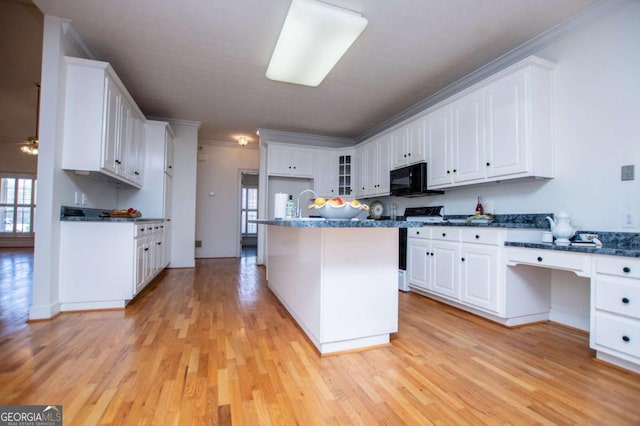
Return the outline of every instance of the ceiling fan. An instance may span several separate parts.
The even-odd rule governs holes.
[[[21,152],[31,155],[37,155],[39,150],[39,140],[38,131],[39,123],[40,101],[40,91],[41,85],[36,83],[38,89],[37,96],[37,111],[36,115],[35,136],[31,136],[26,139],[23,144],[20,148]]]

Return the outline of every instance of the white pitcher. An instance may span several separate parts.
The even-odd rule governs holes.
[[[565,212],[560,212],[555,215],[555,220],[549,216],[545,217],[550,223],[551,227],[551,231],[553,235],[556,239],[555,243],[559,245],[566,245],[570,244],[569,238],[570,238],[574,235],[576,230],[571,224],[571,219],[569,214]]]

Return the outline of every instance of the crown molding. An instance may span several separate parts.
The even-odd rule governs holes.
[[[364,141],[418,114],[463,90],[520,61],[534,54],[585,27],[615,12],[636,0],[600,0],[588,8],[561,23],[526,42],[437,92],[359,135],[354,139],[355,143]]]
[[[223,141],[213,140],[199,139],[198,142],[199,145],[217,146],[221,147],[241,149],[246,149],[257,150],[259,147],[259,143],[250,141],[246,146],[240,146],[237,142],[231,141]]]
[[[78,50],[83,53],[83,56],[88,59],[98,60],[98,56],[85,42],[79,33],[75,29],[72,24],[72,21],[68,19],[64,19],[55,17],[50,17],[52,18],[59,19],[63,35],[67,36],[69,39]]]
[[[303,133],[289,132],[265,129],[258,129],[259,135],[260,143],[266,143],[273,142],[294,144],[314,146],[334,148],[350,147],[354,146],[355,142],[353,139],[316,135]]]

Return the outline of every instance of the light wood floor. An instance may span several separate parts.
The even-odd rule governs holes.
[[[168,270],[124,311],[63,314],[52,320],[0,330],[0,404],[63,404],[64,425],[125,424],[213,424],[256,425],[377,424],[398,425],[557,424],[640,425],[640,376],[594,361],[586,334],[548,323],[511,330],[414,294],[400,294],[400,329],[389,347],[321,359],[265,285],[264,268],[256,267],[251,259],[200,259],[195,270]]]

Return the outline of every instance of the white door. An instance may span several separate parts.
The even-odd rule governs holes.
[[[487,87],[486,93],[487,123],[487,141],[486,164],[488,177],[500,176],[518,173],[526,170],[526,141],[525,72],[520,72],[499,81]]]
[[[469,304],[485,309],[497,312],[497,277],[496,273],[497,253],[498,248],[472,244],[464,245],[461,256],[461,300]]]
[[[431,291],[456,299],[459,298],[458,274],[460,259],[460,252],[459,243],[455,242],[436,241],[432,241],[431,250],[434,255],[433,273],[431,285]]]
[[[451,108],[447,106],[427,116],[426,126],[426,144],[429,153],[428,158],[428,187],[450,184],[453,180],[451,162]]]
[[[429,240],[416,239],[410,238],[407,241],[407,281],[410,285],[429,290],[430,267],[431,263],[429,248]]]
[[[453,155],[454,173],[453,178],[456,183],[484,179],[486,167],[484,163],[484,98],[480,92],[465,97],[453,105]]]

